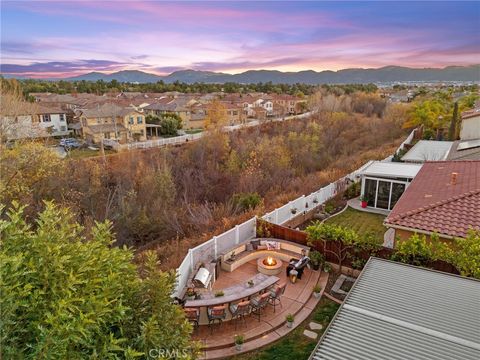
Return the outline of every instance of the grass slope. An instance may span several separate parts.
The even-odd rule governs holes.
[[[327,220],[326,223],[330,224],[334,224],[353,229],[360,235],[371,233],[383,244],[383,237],[386,230],[387,230],[383,223],[385,216],[356,210],[348,207],[344,212]]]

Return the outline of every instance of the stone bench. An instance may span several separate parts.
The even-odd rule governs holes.
[[[221,268],[227,272],[231,272],[235,270],[239,267],[253,260],[266,256],[273,256],[288,263],[290,259],[294,258],[298,260],[301,258],[303,251],[308,257],[310,249],[309,247],[284,240],[276,239],[256,239],[261,240],[261,244],[266,241],[275,241],[280,243],[280,249],[274,250],[268,250],[263,248],[256,250],[247,250],[247,243],[240,244],[228,250],[221,254]],[[235,254],[233,258],[231,256]]]

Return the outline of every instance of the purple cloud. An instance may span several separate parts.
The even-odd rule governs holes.
[[[36,62],[26,65],[14,64],[0,64],[1,73],[13,74],[34,73],[48,73],[61,72],[65,73],[68,72],[89,71],[93,70],[108,71],[113,71],[126,66],[128,64],[107,60],[98,60],[93,59],[89,60],[68,61]]]

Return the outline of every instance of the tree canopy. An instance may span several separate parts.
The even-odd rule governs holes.
[[[45,209],[39,213],[34,226],[26,223],[23,207],[15,203],[9,211],[2,210],[3,219],[0,223],[1,246],[0,253],[1,268],[0,325],[1,356],[6,359],[35,359],[39,358],[60,359],[81,359],[85,358],[120,359],[147,358],[151,348],[179,351],[193,358],[195,344],[190,343],[191,326],[185,318],[182,309],[171,302],[170,298],[175,282],[175,272],[158,272],[156,256],[151,253],[147,253],[142,279],[132,261],[133,253],[130,249],[111,247],[114,237],[110,230],[110,222],[96,223],[87,239],[81,226],[72,220],[72,215],[68,209],[58,207],[51,203],[45,203]]]

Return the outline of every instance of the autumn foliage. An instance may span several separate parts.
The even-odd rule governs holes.
[[[183,257],[187,248],[256,214],[261,214],[303,194],[313,191],[357,168],[368,160],[389,156],[405,135],[394,118],[337,113],[322,114],[311,120],[294,120],[282,123],[269,123],[231,133],[212,132],[199,141],[178,147],[119,153],[111,156],[77,160],[58,161],[53,152],[37,144],[20,145],[1,153],[1,172],[2,202],[8,206],[13,199],[29,205],[25,210],[26,217],[32,217],[43,208],[43,200],[52,200],[71,209],[78,222],[89,229],[98,221],[110,220],[113,224],[118,244],[124,244],[141,249],[157,249],[165,267],[178,265],[178,260]],[[253,206],[239,206],[238,194],[258,194]]]

